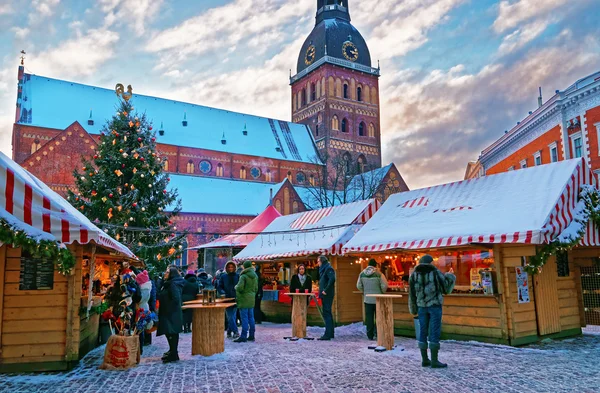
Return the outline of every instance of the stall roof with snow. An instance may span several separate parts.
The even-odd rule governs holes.
[[[190,248],[191,249],[215,248],[234,247],[245,247],[253,240],[273,221],[279,217],[282,217],[278,210],[270,204],[262,213],[252,220],[232,233],[209,243]]]
[[[356,232],[362,225],[370,219],[380,206],[379,202],[374,199],[362,201],[284,216],[277,218],[241,252],[235,256],[234,260],[252,260],[259,261],[319,254],[339,255],[342,247]]]
[[[157,133],[156,138],[159,143],[207,149],[217,151],[308,163],[315,163],[318,158],[316,146],[310,130],[306,125],[245,114],[173,100],[137,94],[133,94],[131,101],[138,113],[147,113]],[[76,120],[91,134],[98,134],[107,121],[114,115],[118,101],[114,90],[81,84],[25,73],[22,79],[17,103],[20,109],[18,124],[60,129],[65,129]]]
[[[541,244],[560,238],[564,241],[584,225],[588,226],[582,245],[596,245],[600,243],[596,230],[588,223],[579,223],[583,209],[579,193],[587,187],[596,187],[595,177],[581,159],[566,161],[411,191],[392,195],[375,215],[344,247],[344,253],[398,249],[423,249],[464,245],[474,243],[510,243]]]
[[[97,227],[59,195],[38,179],[9,158],[4,154],[0,152],[0,182],[5,192],[0,193],[0,217],[7,221],[12,228],[23,231],[32,238],[36,240],[48,240],[66,244],[78,243],[85,244],[92,241],[99,245],[109,248],[131,258],[135,258],[134,254],[126,247],[109,236],[103,231]]]

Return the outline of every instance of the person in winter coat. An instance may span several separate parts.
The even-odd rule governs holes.
[[[261,310],[261,303],[264,291],[263,292],[263,287],[262,276],[260,272],[260,265],[256,263],[255,268],[255,272],[258,278],[258,290],[256,294],[255,301],[254,314],[255,324],[261,324],[263,319],[263,314]]]
[[[376,299],[366,295],[375,294],[384,294],[387,290],[388,284],[385,276],[381,273],[377,271],[377,263],[373,258],[368,262],[368,267],[360,273],[357,283],[357,289],[363,292],[363,299],[365,311],[365,317],[367,329],[367,336],[369,340],[373,340],[375,335],[375,327]]]
[[[141,295],[141,299],[138,305],[138,310],[142,310],[146,314],[150,313],[149,301],[150,299],[153,285],[149,278],[148,272],[145,270],[137,274],[135,279],[140,289]],[[151,336],[151,334],[146,335],[145,329],[139,332],[140,348],[140,353],[143,353],[143,348],[147,336]]]
[[[205,289],[210,290],[215,289],[213,284],[213,280],[212,276],[207,273],[204,268],[200,268],[198,271],[198,282],[201,289]]]
[[[183,321],[182,310],[182,292],[186,282],[180,275],[178,271],[175,267],[170,267],[165,274],[163,283],[160,291],[158,295],[159,307],[159,318],[157,336],[166,335],[169,345],[169,351],[164,354],[162,359],[165,363],[179,360],[178,351],[179,334],[182,330]]]
[[[418,265],[410,276],[409,281],[409,310],[412,315],[416,317],[418,315],[420,325],[419,340],[418,344],[421,352],[423,367],[443,368],[448,366],[438,360],[438,355],[440,347],[440,340],[442,321],[442,315],[443,295],[451,293],[454,287],[456,278],[452,271],[443,275],[432,263],[434,259],[429,255],[424,255],[420,260]],[[428,341],[431,352],[431,362],[428,358]]]
[[[255,298],[258,291],[258,277],[253,266],[251,261],[245,261],[243,264],[243,269],[240,275],[238,284],[235,287],[237,295],[237,306],[239,310],[242,323],[242,329],[241,336],[233,342],[238,342],[255,341],[255,323],[254,316]]]
[[[319,275],[319,296],[322,301],[323,318],[326,326],[324,335],[317,339],[320,340],[330,340],[334,338],[334,324],[332,312],[332,307],[335,294],[335,283],[336,277],[334,269],[330,264],[326,256],[322,255],[318,257]]]
[[[188,270],[186,275],[184,278],[186,282],[182,292],[182,301],[185,302],[195,300],[198,293],[198,284],[196,276],[193,270]],[[193,309],[187,309],[183,311],[183,333],[190,333],[193,315]]]
[[[306,274],[306,269],[305,265],[301,264],[297,268],[297,274],[292,275],[290,286],[290,292],[294,293],[297,291],[304,294],[307,290],[310,294],[312,291],[312,279],[310,275]],[[307,297],[307,303],[311,302],[310,301],[310,297]]]
[[[228,261],[225,267],[226,272],[220,276],[218,290],[220,294],[227,298],[236,298],[236,293],[235,286],[238,284],[239,276],[236,272],[236,264],[232,261]],[[228,337],[232,337],[236,339],[239,337],[236,321],[237,306],[238,305],[226,308],[226,312],[228,324],[227,335]]]

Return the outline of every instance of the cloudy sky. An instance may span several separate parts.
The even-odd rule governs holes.
[[[382,70],[380,83],[384,162],[395,161],[411,189],[461,179],[468,160],[476,159],[481,150],[536,107],[538,85],[542,86],[546,99],[557,89],[564,89],[578,79],[600,69],[600,25],[598,21],[598,0],[349,0],[353,23],[368,41],[374,64],[379,58]],[[58,0],[0,0],[0,116],[0,150],[9,154],[16,95],[18,57],[21,49],[27,50],[26,69],[31,73],[110,88],[118,82],[133,85],[136,92],[283,119],[290,119],[289,70],[294,68],[301,44],[314,25],[316,0],[98,0],[94,1]]]

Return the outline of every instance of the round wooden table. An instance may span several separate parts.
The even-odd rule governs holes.
[[[302,293],[284,293],[292,298],[292,336],[299,338],[305,338],[307,335],[307,315],[308,299],[314,294],[310,293]]]
[[[233,302],[237,299],[233,298],[218,298],[214,301],[217,303],[228,303]],[[199,298],[199,299],[183,302],[184,306],[186,304],[202,304],[203,301],[202,298]]]
[[[192,338],[192,355],[196,355],[211,356],[211,355],[224,352],[224,338],[223,323],[225,316],[225,309],[235,305],[235,303],[221,303],[209,304],[193,303],[183,305],[182,309],[193,309]]]
[[[377,345],[383,347],[390,351],[394,346],[394,332],[393,309],[393,299],[403,297],[403,295],[391,294],[370,294],[365,297],[372,297],[376,298],[376,314],[377,336]]]

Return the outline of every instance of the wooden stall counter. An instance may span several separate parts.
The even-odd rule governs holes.
[[[310,293],[285,293],[293,299],[292,310],[292,337],[299,338],[305,338],[307,335],[307,314],[308,300],[314,294]]]
[[[388,351],[394,348],[394,322],[393,303],[394,299],[404,298],[404,296],[400,294],[391,294],[387,293],[385,294],[377,294],[365,295],[368,297],[376,298],[376,310],[377,332],[377,342],[378,346],[385,347]]]
[[[224,352],[224,338],[223,323],[225,316],[225,309],[234,306],[234,303],[197,304],[186,304],[181,309],[193,309],[192,338],[192,355],[212,356],[211,355]]]

